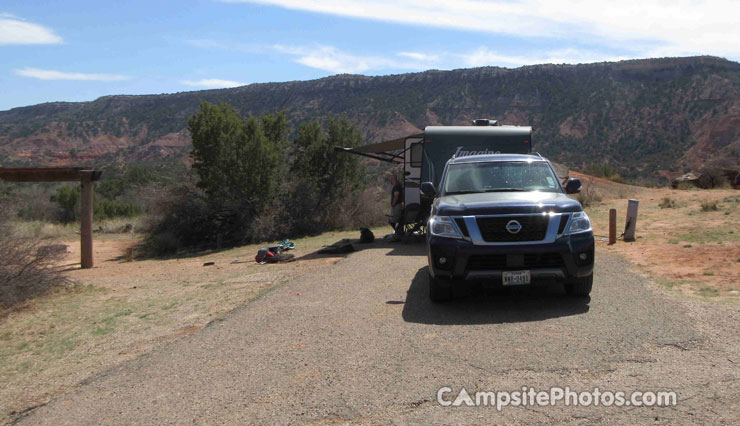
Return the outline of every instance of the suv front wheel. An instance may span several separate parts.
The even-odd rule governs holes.
[[[570,281],[565,284],[565,290],[567,294],[572,296],[579,297],[588,297],[592,289],[593,281],[593,273],[585,277],[576,278]]]
[[[450,300],[452,295],[450,282],[448,281],[432,277],[430,273],[428,276],[429,286],[429,291],[430,299],[434,302],[442,302]]]

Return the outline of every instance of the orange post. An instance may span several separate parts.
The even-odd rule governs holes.
[[[616,209],[609,209],[609,245],[615,244],[616,240],[616,219],[617,213]]]
[[[93,267],[93,190],[94,184],[93,177],[91,172],[81,172],[81,202],[80,206],[81,238],[81,267],[85,269]]]

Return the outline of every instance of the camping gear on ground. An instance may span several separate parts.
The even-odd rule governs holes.
[[[274,253],[272,253],[267,247],[263,247],[258,250],[257,256],[256,254],[255,258],[256,262],[263,264],[267,262],[265,260],[268,256],[270,257],[274,257]]]
[[[292,250],[296,248],[294,242],[293,242],[288,239],[286,239],[278,243],[278,245],[282,251]]]
[[[260,248],[255,258],[255,262],[262,264],[269,263],[288,262],[296,260],[293,254],[282,254],[283,249],[282,249],[280,244],[272,246]]]
[[[281,253],[273,256],[269,256],[265,258],[265,263],[276,263],[291,262],[296,260],[294,255],[292,254],[287,254]]]
[[[374,233],[373,235],[372,231],[367,228],[361,226],[360,230],[361,232],[360,243],[370,243],[374,242],[375,238]]]

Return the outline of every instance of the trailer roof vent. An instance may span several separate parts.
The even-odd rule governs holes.
[[[475,126],[498,126],[500,125],[497,120],[487,119],[476,119],[471,122]]]

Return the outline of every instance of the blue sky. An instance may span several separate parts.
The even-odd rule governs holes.
[[[519,0],[497,1],[465,0],[376,0],[371,2],[355,0],[186,0],[170,2],[128,0],[123,2],[2,0],[0,12],[0,110],[44,102],[92,100],[102,95],[164,93],[236,86],[250,83],[313,79],[340,73],[379,75],[438,69],[466,68],[486,65],[510,67],[541,63],[580,63],[636,58],[708,54],[740,60],[740,6],[732,0],[710,1],[631,1]]]

